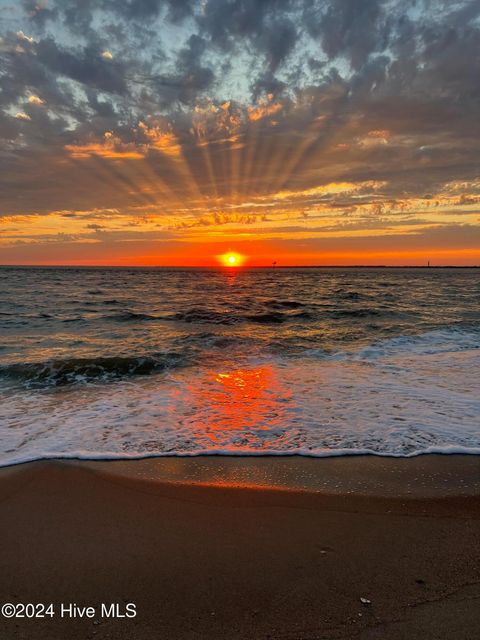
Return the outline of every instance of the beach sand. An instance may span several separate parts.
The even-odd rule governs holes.
[[[424,456],[413,459],[396,460],[367,457],[334,459],[268,458],[164,459],[124,462],[36,462],[0,470],[0,602],[55,603],[56,616],[42,619],[0,619],[0,637],[9,640],[145,639],[310,640],[323,638],[390,639],[477,639],[480,619],[480,458],[476,456]],[[105,619],[100,616],[100,603],[136,603],[136,618]],[[94,619],[60,618],[59,602],[94,606]]]

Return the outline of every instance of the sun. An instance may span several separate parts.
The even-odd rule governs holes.
[[[242,265],[245,261],[245,256],[242,255],[236,252],[231,251],[216,257],[222,265],[226,267],[238,267]]]

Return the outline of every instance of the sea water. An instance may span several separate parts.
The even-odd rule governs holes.
[[[328,456],[367,453],[390,456],[410,456],[428,452],[480,452],[480,269],[310,268],[236,269],[26,268],[0,267],[0,465],[53,457],[112,458],[199,454]]]

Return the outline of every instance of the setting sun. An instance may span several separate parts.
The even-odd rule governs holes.
[[[217,257],[219,261],[223,266],[232,267],[239,267],[244,263],[246,258],[242,255],[235,252],[228,252]]]

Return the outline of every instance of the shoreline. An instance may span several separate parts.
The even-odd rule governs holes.
[[[207,454],[188,456],[150,456],[139,458],[49,458],[15,463],[0,467],[0,481],[11,472],[25,470],[38,465],[59,464],[71,465],[99,473],[124,477],[129,480],[154,483],[273,490],[285,490],[339,495],[350,494],[375,497],[416,498],[480,495],[480,455],[471,453],[423,453],[415,456],[403,457],[368,454],[324,456],[284,455],[237,455]]]
[[[44,461],[0,469],[0,517],[3,525],[0,536],[1,602],[45,602],[90,605],[98,612],[101,603],[136,604],[136,618],[105,619],[97,613],[93,619],[1,619],[0,624],[9,640],[59,639],[84,640],[142,640],[160,636],[172,640],[305,640],[349,638],[402,640],[407,638],[470,640],[480,624],[480,489],[480,458],[469,456],[436,456],[401,459],[370,458],[274,459],[165,458],[123,462]],[[381,491],[366,493],[357,482],[362,474]],[[311,489],[293,487],[289,476],[300,472],[299,476]],[[395,489],[405,483],[417,486],[412,495]],[[264,468],[263,485],[258,474],[260,463]]]

